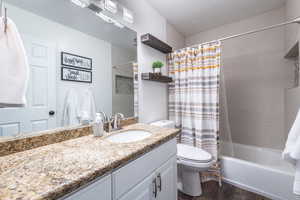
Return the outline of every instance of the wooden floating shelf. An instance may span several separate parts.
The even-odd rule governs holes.
[[[173,81],[173,79],[171,77],[165,76],[159,74],[151,73],[142,73],[142,80],[152,81],[164,83],[169,83]]]
[[[152,35],[148,33],[149,34],[145,34],[141,36],[141,42],[159,51],[163,53],[171,53],[173,50],[173,48],[164,42],[160,40]]]

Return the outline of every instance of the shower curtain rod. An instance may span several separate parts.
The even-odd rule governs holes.
[[[287,25],[296,23],[299,24],[300,24],[300,17],[298,17],[293,20],[286,22],[274,25],[269,26],[262,28],[250,31],[243,33],[230,36],[221,38],[217,40],[213,40],[216,41],[224,41],[230,39],[247,35],[260,32],[267,30],[268,30],[276,28]],[[208,44],[212,42],[212,41],[208,42],[207,42],[195,45],[190,46],[190,47],[191,48],[196,47],[199,45]],[[189,47],[185,47],[188,48],[190,48]],[[184,47],[183,49],[185,49]]]

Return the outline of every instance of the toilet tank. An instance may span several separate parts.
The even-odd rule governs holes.
[[[157,126],[164,128],[175,128],[175,122],[168,120],[160,120],[162,121],[158,121],[150,123],[150,125]]]

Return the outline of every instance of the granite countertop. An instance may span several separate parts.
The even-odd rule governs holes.
[[[127,130],[146,130],[152,133],[150,137],[138,142],[128,143],[112,143],[105,139],[106,136],[99,138],[89,135],[66,141],[0,157],[0,200],[45,200],[56,199],[65,195],[73,191],[99,177],[108,173],[114,169],[121,166],[143,154],[150,151],[161,144],[173,138],[179,133],[179,129],[166,129],[143,124],[134,124],[123,129]]]

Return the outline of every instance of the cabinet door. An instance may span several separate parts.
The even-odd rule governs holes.
[[[143,181],[136,186],[123,196],[118,200],[154,200],[155,198],[155,176],[153,173],[152,175],[143,180]]]
[[[113,189],[113,199],[115,200],[119,199],[123,196],[129,191],[140,183],[153,173],[171,158],[176,155],[176,139],[174,139],[162,145],[157,148],[124,166],[117,170],[112,173]]]
[[[177,199],[177,166],[176,157],[173,157],[159,169],[157,171],[157,176],[156,180],[158,189],[158,195],[157,199],[160,200],[172,200]]]
[[[111,182],[111,175],[109,175],[82,189],[78,191],[73,193],[73,194],[63,200],[110,200],[112,199]]]

